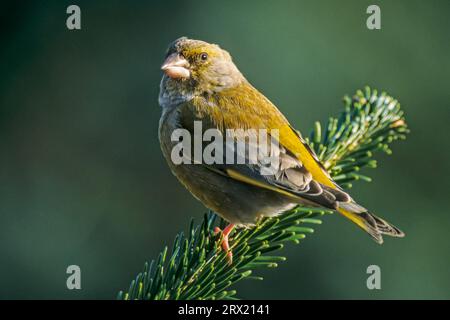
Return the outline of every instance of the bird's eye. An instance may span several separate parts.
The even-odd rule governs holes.
[[[200,57],[202,61],[206,61],[208,58],[208,54],[206,53],[201,53]]]

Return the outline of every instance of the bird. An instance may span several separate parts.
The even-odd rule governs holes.
[[[395,237],[405,237],[404,233],[398,228],[372,213],[357,202],[333,180],[316,155],[302,137],[301,133],[293,127],[279,109],[247,80],[234,63],[231,55],[217,44],[181,37],[172,42],[168,48],[161,68],[163,72],[158,99],[162,112],[159,124],[159,139],[162,152],[172,172],[194,197],[230,223],[222,230],[216,227],[215,232],[222,233],[221,247],[226,251],[230,263],[232,263],[232,253],[229,242],[230,233],[236,228],[254,226],[260,218],[276,216],[299,205],[317,206],[337,211],[366,232],[379,244],[383,244],[383,235]],[[263,161],[242,164],[225,162],[207,163],[199,161],[191,163],[173,163],[173,151],[179,140],[174,141],[173,134],[177,129],[195,135],[195,122],[201,123],[203,130],[214,129],[225,138],[229,131],[250,130],[277,130],[279,137],[268,137],[279,144],[278,164],[272,172],[262,172],[266,165]]]

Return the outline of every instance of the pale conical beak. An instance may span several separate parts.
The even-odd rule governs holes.
[[[177,53],[172,53],[174,54],[169,55],[166,59],[161,67],[161,68],[166,74],[168,76],[173,79],[188,78],[190,77],[189,65],[188,61]]]

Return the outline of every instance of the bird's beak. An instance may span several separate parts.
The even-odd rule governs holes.
[[[168,76],[173,79],[188,78],[190,77],[189,65],[188,61],[177,53],[172,53],[174,54],[169,55],[166,59],[161,67],[161,68],[165,73]]]

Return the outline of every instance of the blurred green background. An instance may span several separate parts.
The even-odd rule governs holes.
[[[336,298],[400,299],[405,298],[450,298],[449,200],[450,148],[448,133],[450,90],[450,1],[182,1],[43,1],[3,3],[0,18],[2,37],[0,60],[0,298],[113,299],[142,268],[144,261],[156,257],[165,244],[170,244],[178,231],[185,230],[191,217],[200,219],[205,210],[172,176],[160,152],[157,131],[160,109],[157,102],[161,73],[159,69],[168,43],[182,35],[217,43],[231,52],[237,65],[247,78],[279,107],[297,128],[308,134],[315,120],[324,120],[342,110],[341,97],[367,84],[387,91],[401,102],[412,132],[406,141],[394,143],[392,156],[378,155],[379,168],[368,172],[375,180],[371,183],[355,183],[351,194],[363,204],[403,229],[408,236],[401,240],[388,239],[382,247],[377,245],[351,224],[337,215],[326,217],[315,233],[298,246],[289,246],[283,251],[289,260],[277,269],[260,272],[266,279],[261,282],[242,282],[238,287],[240,297],[281,299]],[[69,31],[66,27],[66,7],[78,3],[82,12],[82,31]],[[380,265],[382,273],[382,290],[369,291],[366,287],[366,267],[372,264]],[[66,267],[72,264],[80,265],[82,272],[82,290],[66,290]],[[381,6],[381,30],[371,31],[366,28],[366,9],[371,3]]]

